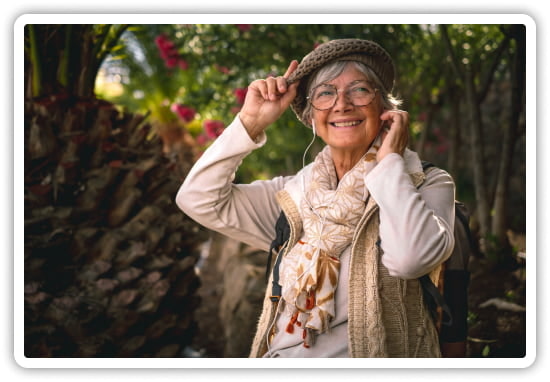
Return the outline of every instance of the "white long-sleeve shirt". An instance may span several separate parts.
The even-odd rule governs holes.
[[[414,152],[407,150],[404,156],[389,153],[365,178],[365,183],[371,195],[379,206],[380,225],[379,229],[380,243],[383,253],[381,260],[391,276],[407,279],[417,278],[429,272],[444,261],[450,254],[454,245],[454,184],[451,177],[444,171],[437,169],[428,172],[425,181],[419,189],[412,184],[409,174],[422,171],[421,163]],[[176,197],[177,204],[187,215],[206,227],[253,246],[267,251],[275,235],[275,222],[281,212],[274,195],[285,187],[297,202],[301,197],[298,184],[302,176],[308,177],[310,166],[307,166],[294,176],[276,177],[270,180],[253,182],[249,184],[233,184],[234,174],[244,158],[252,151],[263,146],[267,140],[264,133],[255,143],[249,136],[241,122],[237,117],[199,159],[186,178]],[[316,346],[305,350],[297,346],[302,341],[298,334],[274,337],[268,356],[306,356],[321,357],[346,356],[347,299],[348,279],[340,276],[335,299],[337,307],[332,330],[318,337]],[[341,275],[347,274],[349,266],[349,248],[341,256]],[[284,333],[285,317],[279,317],[277,324]]]

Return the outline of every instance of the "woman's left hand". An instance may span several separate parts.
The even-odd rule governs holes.
[[[409,116],[406,111],[398,110],[385,110],[380,116],[383,126],[384,131],[382,133],[382,144],[377,153],[377,161],[379,162],[387,155],[391,153],[403,154],[408,144],[409,134]]]

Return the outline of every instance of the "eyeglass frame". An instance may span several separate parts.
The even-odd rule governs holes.
[[[306,99],[310,104],[313,108],[319,111],[325,111],[333,108],[336,104],[338,100],[339,94],[342,90],[331,84],[321,83],[310,90],[310,95],[307,96]],[[332,105],[327,108],[321,109],[313,105],[312,99],[312,95],[317,88],[323,86],[329,86],[335,88],[336,96]],[[366,80],[356,80],[348,84],[344,89],[345,93],[345,97],[349,98],[348,92],[353,85],[357,83],[364,82],[369,85],[372,85]],[[367,104],[363,105],[356,105],[352,102],[350,102],[353,106],[358,107],[362,107],[370,105],[376,97],[376,93],[380,90],[374,86],[373,91],[373,96],[371,100]],[[351,101],[351,99],[348,100]]]

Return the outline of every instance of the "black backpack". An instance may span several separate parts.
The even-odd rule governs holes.
[[[469,226],[469,213],[465,205],[459,201],[455,201],[455,223],[454,228],[455,246],[451,255],[443,264],[438,289],[428,275],[420,276],[419,281],[423,290],[424,298],[438,329],[442,355],[446,357],[464,357],[466,352],[468,305],[468,290],[470,275],[468,268],[469,259],[476,247]],[[272,242],[267,260],[266,278],[269,278],[273,254],[280,251],[286,245],[290,235],[290,227],[284,212],[281,212],[275,226],[276,236]],[[279,267],[282,256],[277,256],[275,264],[272,270],[273,275],[271,301],[278,302],[281,295],[281,287],[279,283]],[[424,172],[435,165],[428,162],[422,162]]]

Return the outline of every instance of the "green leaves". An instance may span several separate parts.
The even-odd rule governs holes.
[[[153,119],[177,118],[166,112],[173,103],[189,106],[197,110],[197,119],[202,122],[208,119],[222,120],[228,125],[235,117],[240,107],[234,89],[246,88],[252,80],[283,74],[292,59],[300,60],[318,44],[336,38],[358,37],[377,41],[392,55],[397,71],[397,80],[394,93],[405,100],[403,107],[411,115],[413,138],[419,138],[426,124],[425,114],[438,115],[443,124],[451,96],[460,90],[460,79],[453,71],[442,33],[442,26],[409,24],[388,25],[384,24],[362,25],[301,24],[297,25],[269,24],[234,25],[230,24],[180,24],[176,25],[143,25],[128,27],[122,37],[123,47],[112,45],[108,64],[102,68],[118,73],[125,91],[123,95],[114,100],[132,110],[144,112],[150,111]],[[310,131],[301,125],[289,111],[268,130],[269,141],[265,148],[252,155],[253,159],[244,161],[241,171],[243,178],[290,172],[301,167],[303,151],[311,139]],[[447,25],[446,29],[454,52],[460,65],[484,65],[502,40],[502,25]],[[173,64],[167,66],[154,40],[162,35],[174,46],[173,54],[186,63],[185,69]]]

